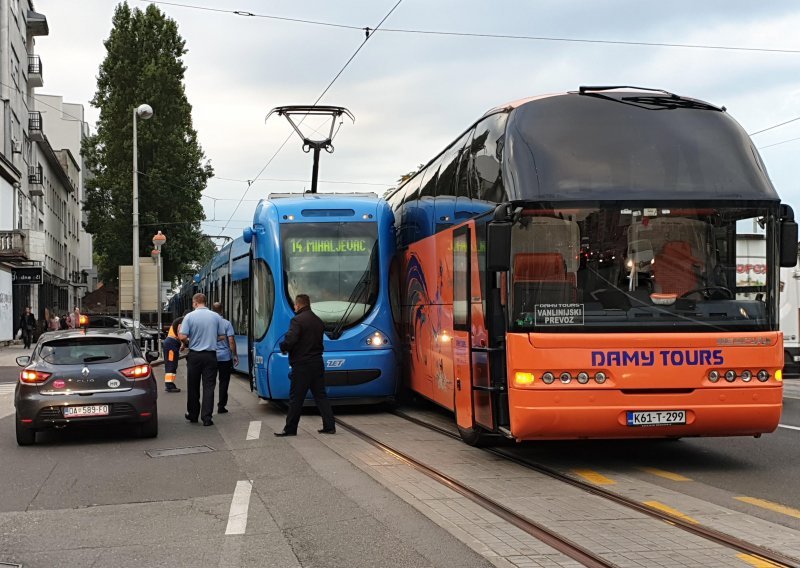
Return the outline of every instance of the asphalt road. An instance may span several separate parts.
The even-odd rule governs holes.
[[[0,366],[0,562],[22,563],[25,568],[127,566],[281,567],[312,566],[439,567],[487,567],[491,564],[318,440],[319,416],[304,416],[298,438],[280,439],[272,436],[285,419],[273,406],[257,401],[242,378],[232,379],[229,414],[215,416],[212,428],[184,421],[185,394],[159,394],[159,438],[140,440],[123,427],[109,427],[98,430],[56,430],[39,437],[35,446],[17,447],[14,435],[13,401],[8,387],[16,382],[19,368]],[[205,446],[214,451],[154,458],[145,454],[147,450]],[[186,387],[181,364],[177,383]],[[261,427],[255,437],[254,423]]]

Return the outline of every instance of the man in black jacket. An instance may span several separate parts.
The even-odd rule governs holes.
[[[20,319],[19,327],[22,331],[22,337],[25,350],[31,348],[32,337],[36,327],[36,317],[32,314],[30,306],[27,306]]]
[[[288,353],[291,370],[289,377],[291,382],[289,407],[284,430],[273,434],[277,436],[295,436],[306,395],[310,387],[314,400],[323,418],[323,427],[319,433],[335,434],[335,423],[330,403],[325,393],[323,351],[324,322],[311,311],[309,295],[301,294],[295,298],[295,309],[296,315],[291,321],[289,329],[280,347],[282,353]]]

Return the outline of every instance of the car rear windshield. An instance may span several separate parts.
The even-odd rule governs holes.
[[[39,357],[48,363],[56,365],[67,365],[117,362],[123,359],[131,353],[131,348],[128,340],[113,338],[72,338],[47,342],[40,348]]]

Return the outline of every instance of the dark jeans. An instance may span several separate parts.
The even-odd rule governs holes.
[[[221,409],[226,408],[228,400],[228,388],[233,367],[233,360],[229,360],[225,361],[217,361],[219,387],[218,408]]]
[[[296,434],[305,398],[308,391],[310,389],[323,421],[323,429],[335,429],[335,423],[331,406],[326,394],[324,384],[324,365],[321,358],[318,362],[304,363],[294,365],[290,374],[290,399],[286,422],[285,431]]]
[[[29,349],[31,345],[33,332],[31,329],[22,328],[22,336],[24,347],[25,349]]]
[[[211,420],[213,412],[214,396],[217,368],[216,351],[190,351],[187,360],[187,411],[189,419],[196,420],[199,414],[203,422]],[[202,413],[200,401],[200,388],[202,382]]]

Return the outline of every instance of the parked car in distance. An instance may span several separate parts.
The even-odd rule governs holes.
[[[91,329],[126,329],[133,332],[134,328],[134,320],[130,318],[104,315],[89,315],[89,319],[87,327]],[[149,341],[154,341],[157,337],[163,339],[167,336],[163,333],[159,333],[158,329],[143,326],[137,321],[137,326],[140,331],[140,341],[142,345]]]
[[[142,437],[156,437],[158,433],[157,394],[157,382],[149,363],[158,358],[158,352],[152,351],[142,354],[130,331],[109,329],[75,329],[43,333],[31,355],[17,358],[16,363],[23,368],[15,391],[16,427],[16,442],[22,446],[35,444],[36,431],[80,425],[101,427],[110,422],[131,423]]]

